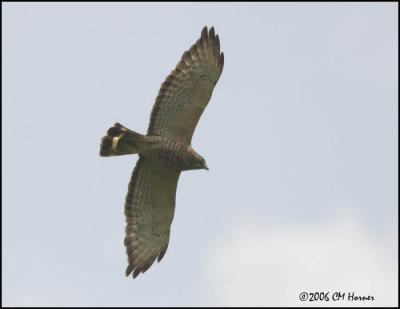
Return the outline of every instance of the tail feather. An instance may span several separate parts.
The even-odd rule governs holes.
[[[141,143],[145,142],[145,136],[130,130],[119,123],[115,123],[113,127],[112,127],[107,131],[107,135],[103,137],[101,141],[100,152],[100,156],[106,157],[109,156],[113,156],[131,154],[139,153],[140,145]]]

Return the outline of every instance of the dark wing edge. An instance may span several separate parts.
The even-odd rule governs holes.
[[[204,26],[201,32],[201,36],[196,43],[191,46],[189,50],[184,52],[180,60],[173,71],[169,74],[162,84],[156,98],[155,103],[151,112],[150,121],[147,133],[149,135],[160,135],[156,128],[158,118],[161,110],[166,103],[166,99],[171,91],[175,91],[177,86],[186,82],[190,77],[190,72],[195,68],[207,62],[207,64],[213,66],[218,71],[218,75],[215,81],[214,86],[217,82],[222,72],[224,65],[224,53],[220,51],[220,42],[218,34],[216,36],[214,28],[212,26],[208,32],[207,26]]]

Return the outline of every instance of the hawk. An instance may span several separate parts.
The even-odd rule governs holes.
[[[160,262],[167,250],[170,236],[170,229],[174,214],[177,183],[182,171],[200,169],[208,169],[206,162],[191,146],[192,137],[197,124],[211,97],[214,88],[222,72],[224,64],[224,55],[220,50],[220,41],[213,28],[204,27],[201,32],[201,37],[184,53],[175,68],[163,82],[157,96],[152,110],[147,134],[143,135],[130,130],[122,125],[117,123],[107,131],[107,135],[102,138],[100,148],[100,156],[104,157],[131,154],[138,154],[139,158],[133,171],[125,200],[126,234],[124,242],[128,258],[128,265],[126,269],[126,277],[132,273],[133,278],[144,272],[153,264],[156,259]]]

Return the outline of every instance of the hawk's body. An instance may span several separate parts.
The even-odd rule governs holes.
[[[203,158],[192,149],[191,144],[192,136],[199,119],[210,99],[213,90],[222,72],[224,56],[220,51],[219,39],[212,27],[209,32],[205,26],[201,34],[201,38],[187,51],[183,55],[180,61],[161,86],[152,111],[147,135],[142,135],[128,129],[117,123],[107,131],[107,136],[103,137],[100,152],[100,156],[108,156],[138,153],[139,159],[133,172],[129,185],[125,203],[126,231],[125,244],[127,251],[129,265],[126,270],[126,276],[133,272],[134,278],[140,273],[145,271],[152,265],[156,258],[160,261],[166,252],[169,240],[170,228],[174,215],[176,188],[181,171],[195,169],[208,169]]]

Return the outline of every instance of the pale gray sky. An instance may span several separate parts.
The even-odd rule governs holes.
[[[2,3],[3,76],[2,111],[3,130],[2,293],[4,306],[178,306],[263,305],[361,305],[357,302],[301,303],[299,297],[300,292],[353,292],[357,295],[375,297],[368,305],[397,305],[398,157],[398,3],[259,3],[255,4],[233,3]],[[127,187],[137,155],[101,159],[98,154],[100,139],[115,121],[144,134],[159,86],[186,50],[197,40],[204,25],[214,26],[221,39],[221,48],[225,55],[225,66],[210,103],[202,117],[193,138],[193,147],[206,158],[210,171],[189,171],[182,175],[178,186],[176,210],[169,247],[165,258],[135,280],[123,276],[127,262],[123,242],[125,225],[123,207]]]

